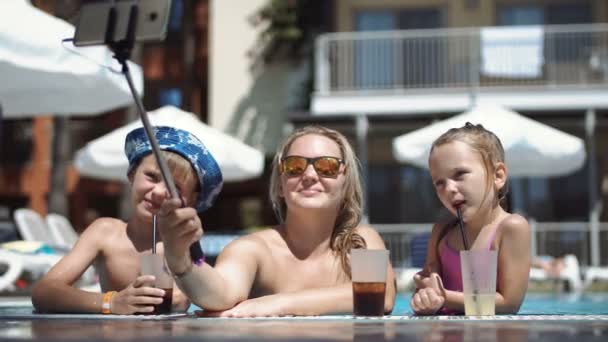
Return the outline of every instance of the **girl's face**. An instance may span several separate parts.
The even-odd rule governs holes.
[[[281,176],[281,195],[285,200],[288,210],[296,208],[305,208],[312,209],[333,208],[337,211],[343,199],[344,173],[345,167],[340,163],[338,176],[334,178],[328,177],[323,177],[317,173],[312,164],[308,164],[302,174],[298,175],[288,175],[284,172]],[[323,157],[334,157],[339,159],[343,158],[341,154],[340,149],[336,142],[324,136],[311,134],[300,137],[293,141],[289,149],[282,157],[299,156],[308,158]]]
[[[488,186],[488,176],[481,155],[467,144],[460,141],[453,141],[434,148],[429,160],[430,173],[439,199],[446,208],[456,216],[456,207],[460,207],[464,219],[473,217],[477,212],[491,208],[497,191],[503,186],[502,173],[498,174],[500,170],[505,170],[501,165],[492,176],[492,186]]]
[[[131,178],[132,186],[132,202],[136,215],[145,221],[152,221],[152,216],[158,212],[163,201],[170,196],[169,192],[165,185],[159,168],[153,155],[151,154],[142,159]],[[192,205],[195,201],[198,194],[195,190],[197,183],[196,179],[191,179],[188,183],[174,176],[174,182],[179,193],[184,199],[185,205]]]

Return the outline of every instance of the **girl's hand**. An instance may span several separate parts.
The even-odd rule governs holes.
[[[445,297],[438,292],[434,288],[426,287],[418,290],[412,297],[410,304],[411,307],[416,314],[423,315],[432,315],[437,313],[443,306],[445,302]]]
[[[411,307],[417,314],[426,315],[434,314],[442,308],[445,302],[446,295],[446,291],[443,285],[441,278],[438,274],[433,272],[427,277],[422,277],[419,273],[414,276],[414,280],[416,283],[417,292],[413,296],[410,302]]]
[[[427,274],[420,272],[419,272],[414,275],[413,279],[415,284],[416,289],[430,288],[434,287],[435,283],[434,283],[432,275],[437,273]]]
[[[428,276],[424,276],[419,273],[415,274],[413,278],[417,289],[430,288],[434,289],[440,294],[445,297],[445,289],[443,285],[441,277],[437,273],[433,272]]]
[[[227,317],[234,318],[257,317],[265,317],[288,316],[285,312],[285,298],[279,294],[265,296],[246,300],[227,310],[214,312],[206,311],[201,313],[197,312],[197,316],[208,317]]]
[[[110,307],[112,314],[121,314],[125,315],[137,313],[151,313],[154,309],[153,305],[162,303],[163,300],[164,290],[149,286],[155,281],[155,277],[151,275],[143,275],[145,276],[140,276],[131,284],[126,288],[116,293],[111,300]]]

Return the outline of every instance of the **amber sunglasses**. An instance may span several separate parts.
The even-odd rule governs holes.
[[[303,174],[308,166],[308,165],[312,164],[314,169],[320,177],[331,178],[336,178],[340,172],[340,166],[345,163],[343,160],[335,157],[325,156],[310,158],[294,155],[281,158],[280,171],[290,177],[295,176],[299,176]]]

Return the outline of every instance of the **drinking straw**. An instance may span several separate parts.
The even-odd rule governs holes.
[[[460,207],[457,207],[457,215],[459,223],[459,226],[463,242],[464,248],[465,250],[469,250],[469,245],[467,236],[464,227],[461,210]],[[478,300],[477,295],[478,295],[477,286],[474,286],[472,299],[475,304],[476,310],[477,313],[481,312],[481,304]],[[474,274],[475,273],[474,269],[472,270],[473,274],[472,278],[475,283],[477,278]]]
[[[152,253],[155,254],[156,254],[156,241],[157,223],[157,218],[155,214],[153,217],[153,238]]]
[[[459,226],[463,242],[464,248],[465,250],[469,250],[469,245],[466,233],[464,229],[464,225],[462,217],[462,215],[460,207],[457,207],[457,215],[459,223]]]

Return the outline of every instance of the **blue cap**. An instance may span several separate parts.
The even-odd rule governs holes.
[[[170,151],[178,154],[188,160],[196,172],[201,187],[195,208],[200,213],[210,208],[222,188],[223,182],[222,174],[218,164],[210,152],[198,138],[189,132],[176,128],[164,126],[156,126],[152,128],[161,150]],[[152,147],[143,127],[132,130],[126,137],[125,144],[125,153],[129,162],[128,174],[138,164],[141,159],[152,152]]]

